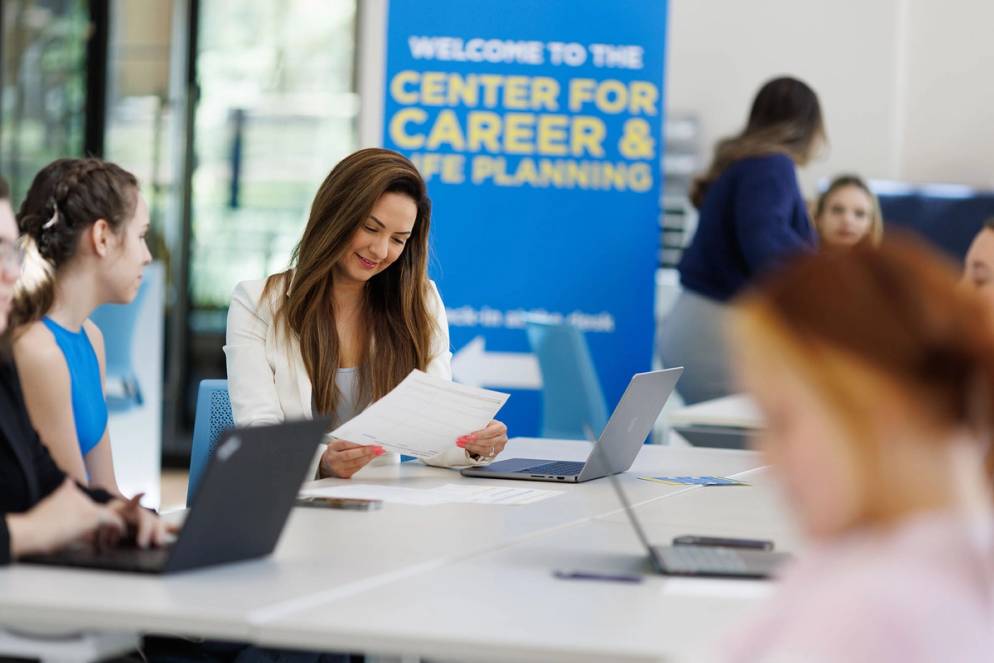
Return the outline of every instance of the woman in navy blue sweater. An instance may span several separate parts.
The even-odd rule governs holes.
[[[691,197],[699,212],[698,229],[679,266],[683,291],[662,324],[659,337],[660,353],[665,366],[682,366],[686,368],[679,390],[687,404],[727,395],[732,392],[723,345],[723,320],[727,302],[760,274],[794,254],[816,247],[816,236],[796,177],[796,167],[805,165],[826,139],[818,95],[804,82],[786,76],[768,81],[759,91],[753,103],[747,125],[741,133],[718,143],[710,169],[695,182]]]

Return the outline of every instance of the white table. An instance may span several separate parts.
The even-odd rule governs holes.
[[[549,569],[642,559],[627,525],[618,519],[618,503],[607,480],[575,485],[532,484],[562,490],[565,494],[528,506],[458,504],[423,507],[387,503],[378,513],[296,508],[272,558],[158,578],[92,571],[16,566],[0,571],[0,624],[28,630],[40,628],[73,631],[178,633],[280,646],[426,655],[450,655],[462,660],[503,660],[529,655],[534,661],[576,656],[577,647],[596,655],[621,647],[633,652],[611,660],[640,660],[658,641],[620,642],[607,627],[656,619],[644,610],[657,608],[659,578],[633,588],[551,580]],[[779,532],[781,518],[763,487],[691,489],[638,480],[639,473],[754,475],[760,460],[750,452],[646,446],[623,481],[633,502],[650,515],[661,509],[690,509],[679,532],[761,535]],[[495,481],[463,478],[450,471],[413,464],[366,469],[352,480],[382,483],[389,480],[408,487],[428,487],[459,481]],[[585,442],[513,439],[504,455],[583,459],[589,447]],[[500,628],[501,621],[474,620],[474,614],[513,620],[534,630],[548,625],[548,637],[522,638],[517,629]],[[563,607],[587,610],[604,628],[587,630],[583,622],[563,621]],[[599,597],[628,591],[644,598],[634,601],[620,600],[609,608]],[[697,633],[685,628],[677,640],[711,637],[713,628],[703,621]],[[720,612],[725,602],[714,596],[703,601]],[[696,502],[715,503],[696,514]],[[747,518],[725,518],[731,512],[746,514]],[[653,534],[667,533],[651,521]]]
[[[733,395],[703,402],[676,410],[667,414],[667,424],[672,430],[692,445],[711,447],[741,449],[747,447],[750,436],[764,427],[764,421],[758,409],[751,398],[745,395]]]
[[[727,427],[756,430],[762,428],[764,424],[762,417],[752,398],[744,394],[736,394],[716,399],[702,402],[673,411],[668,416],[668,423],[674,427],[687,426],[704,426]]]
[[[716,640],[770,593],[771,583],[650,577],[638,585],[554,579],[554,569],[576,569],[612,572],[648,572],[646,556],[623,512],[615,508],[573,526],[549,531],[487,553],[472,556],[347,597],[335,597],[270,616],[261,626],[256,641],[272,646],[302,646],[318,649],[358,649],[386,654],[416,652],[433,660],[472,661],[593,661],[634,662],[670,660],[700,661]],[[797,549],[797,536],[786,524],[765,470],[741,473],[753,486],[694,488],[643,501],[637,509],[652,540],[661,543],[686,533],[773,538],[783,550]],[[632,490],[637,479],[629,477],[625,484]]]

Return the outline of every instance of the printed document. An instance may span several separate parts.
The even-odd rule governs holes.
[[[414,370],[395,388],[358,415],[332,432],[332,436],[358,444],[379,445],[399,453],[425,459],[439,454],[455,446],[457,438],[485,428],[508,399],[508,394],[458,384]]]
[[[409,488],[405,487],[368,484],[339,484],[330,486],[319,486],[304,488],[300,493],[302,497],[316,497],[373,499],[396,503],[426,506],[457,503],[516,505],[530,504],[559,495],[563,491],[528,488],[448,484],[433,488]]]

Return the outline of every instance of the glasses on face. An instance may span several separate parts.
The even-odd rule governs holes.
[[[0,239],[0,267],[11,271],[16,270],[20,270],[23,265],[25,257],[25,251],[19,242],[12,242],[8,240]]]

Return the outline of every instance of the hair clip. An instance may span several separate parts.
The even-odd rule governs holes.
[[[57,205],[53,204],[54,210],[52,217],[42,226],[42,230],[46,230],[54,226],[58,222],[59,218],[59,213]]]

